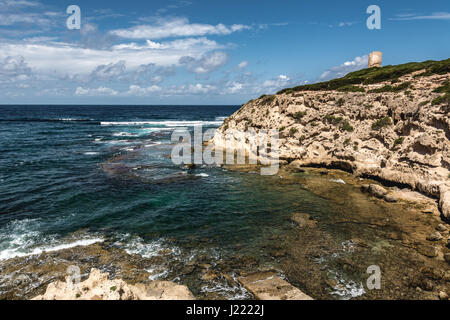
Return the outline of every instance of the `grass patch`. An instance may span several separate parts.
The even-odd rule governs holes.
[[[278,92],[279,93],[302,91],[313,91],[336,90],[349,86],[374,84],[386,81],[390,81],[393,83],[400,77],[423,69],[427,70],[419,76],[427,76],[437,74],[445,74],[450,72],[450,59],[439,61],[433,61],[415,62],[392,66],[391,65],[380,68],[368,68],[350,73],[343,77],[329,81],[305,85],[284,89]]]
[[[366,90],[364,88],[353,85],[347,85],[342,87],[341,87],[337,89],[337,91],[344,92],[365,92]]]
[[[390,117],[385,117],[376,121],[372,124],[372,130],[380,130],[385,127],[392,125],[392,121]]]

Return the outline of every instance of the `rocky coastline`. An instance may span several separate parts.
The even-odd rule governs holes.
[[[299,167],[317,167],[341,169],[359,177],[375,179],[387,186],[407,187],[438,200],[443,219],[448,221],[450,217],[450,103],[449,97],[450,59],[445,61],[380,68],[367,69],[330,82],[282,90],[276,95],[262,97],[250,101],[223,123],[212,140],[216,149],[226,149],[224,135],[251,130],[277,129],[279,133],[279,165],[293,165]],[[243,149],[247,153],[252,152],[247,145],[237,143],[236,149]],[[346,85],[336,89],[329,89],[342,84]],[[345,83],[358,83],[352,86]]]

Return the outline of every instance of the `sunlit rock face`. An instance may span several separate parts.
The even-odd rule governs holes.
[[[383,53],[378,51],[376,51],[371,53],[370,53],[369,57],[368,68],[377,67],[382,67],[382,57]]]

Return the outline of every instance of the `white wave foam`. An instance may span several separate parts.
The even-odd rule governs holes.
[[[217,121],[223,121],[227,118],[229,117],[226,116],[219,116],[214,119]]]
[[[164,279],[167,277],[169,272],[166,269],[161,271],[162,270],[158,270],[151,268],[150,269],[146,269],[146,271],[150,273],[149,279],[153,281],[157,280]]]
[[[178,247],[169,247],[166,243],[165,239],[161,238],[157,240],[146,242],[141,238],[137,236],[131,236],[128,234],[124,234],[116,244],[125,249],[128,254],[135,254],[139,255],[144,258],[150,258],[158,255],[161,251],[166,250],[170,250],[173,255],[179,255],[181,251]]]
[[[86,155],[97,155],[100,153],[98,152],[86,152],[82,154]]]
[[[87,246],[99,242],[103,242],[104,239],[96,237],[95,238],[67,239],[63,240],[54,235],[47,236],[43,236],[39,230],[41,223],[38,219],[26,219],[22,220],[16,220],[9,223],[0,230],[0,260],[5,260],[17,257],[21,257],[35,255],[47,252],[52,252],[80,246]]]
[[[46,252],[53,252],[76,247],[81,246],[87,246],[96,243],[105,241],[101,238],[94,238],[92,239],[87,239],[79,240],[69,243],[63,243],[58,245],[52,246],[47,246],[37,247],[29,251],[25,252],[21,252],[16,249],[8,249],[0,252],[0,260],[5,260],[17,257],[36,255]]]
[[[196,174],[197,177],[209,177],[209,175],[205,173],[199,173],[201,174]]]
[[[112,134],[114,135],[112,136],[121,137],[134,137],[138,135],[133,133],[127,132],[117,132]]]
[[[125,126],[148,125],[156,125],[170,127],[181,127],[185,126],[206,125],[217,125],[217,126],[222,124],[222,121],[137,121],[133,122],[127,121],[122,121],[124,122],[118,121],[120,122],[101,122],[102,127],[103,126]]]

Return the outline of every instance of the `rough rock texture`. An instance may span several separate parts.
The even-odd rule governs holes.
[[[238,278],[238,281],[259,300],[313,300],[312,298],[302,292],[298,289],[279,277],[275,272],[261,272],[259,273],[252,274],[245,277]]]
[[[187,287],[166,281],[154,281],[149,284],[145,284],[130,285],[120,279],[108,280],[108,273],[102,273],[100,270],[93,268],[88,279],[75,285],[69,278],[66,282],[58,281],[49,284],[45,293],[32,299],[35,300],[193,300],[194,297]]]
[[[393,81],[387,81],[374,84],[353,86],[366,92],[312,91],[286,91],[273,96],[264,96],[244,104],[241,109],[227,119],[217,131],[213,141],[217,150],[226,147],[221,136],[237,131],[278,129],[280,133],[279,140],[279,155],[281,160],[297,163],[302,166],[315,166],[339,168],[364,177],[375,178],[417,191],[440,199],[441,213],[450,220],[450,106],[448,101],[431,102],[443,94],[434,91],[450,80],[450,74],[413,77],[424,72],[423,70],[407,74]],[[402,88],[403,83],[405,89],[397,89],[379,93],[371,91],[388,86]],[[252,151],[242,143],[237,148],[245,148],[247,153]]]

